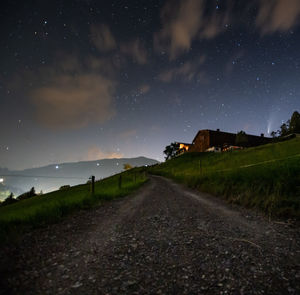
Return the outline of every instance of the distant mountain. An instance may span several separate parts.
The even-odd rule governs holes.
[[[86,182],[91,175],[93,175],[98,179],[104,178],[122,171],[123,169],[123,165],[127,163],[134,167],[138,167],[148,165],[153,165],[158,163],[158,161],[144,157],[139,157],[135,158],[105,159],[94,161],[90,161],[55,164],[37,168],[28,169],[17,171],[10,171],[5,168],[0,168],[0,178],[4,179],[3,185],[0,187],[0,191],[3,189],[12,191],[16,196],[23,192],[30,190],[31,187],[35,187],[36,191],[37,192],[41,191],[46,192],[58,189],[60,186],[68,184],[70,185],[74,185]]]

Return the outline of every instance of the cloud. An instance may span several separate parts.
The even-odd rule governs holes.
[[[95,72],[88,63],[82,65],[76,57],[69,57],[58,63],[54,66],[43,69],[38,74],[36,85],[29,93],[30,99],[33,105],[38,122],[49,128],[69,129],[80,128],[92,123],[102,123],[112,118],[115,114],[115,108],[113,100],[113,96],[116,88],[116,83],[112,77],[102,74],[99,68]]]
[[[192,39],[195,38],[201,25],[201,20],[200,16],[203,6],[203,0],[186,0],[184,1],[180,1],[180,3],[173,1],[168,1],[162,10],[161,15],[162,23],[163,27],[162,30],[154,35],[154,43],[157,50],[162,50],[167,46],[170,56],[170,58],[173,59],[183,52],[189,50],[191,46]]]
[[[162,81],[167,83],[172,81],[175,80],[180,80],[185,82],[189,82],[193,80],[194,79],[199,79],[203,82],[205,77],[205,73],[198,68],[205,62],[206,58],[205,56],[201,56],[201,57],[195,60],[186,62],[177,67],[174,67],[165,71],[161,72],[158,77],[158,79]]]
[[[216,12],[214,8],[214,13],[206,13],[209,7],[209,5],[203,0],[187,0],[183,1],[169,0],[163,8],[161,13],[162,27],[161,31],[154,34],[154,48],[158,51],[162,51],[167,50],[171,60],[176,58],[183,53],[191,49],[192,41],[195,39],[208,39],[213,38],[223,31],[225,23],[230,19],[231,6],[229,1],[227,8],[222,12]]]
[[[228,3],[228,7],[225,9],[223,13],[215,11],[212,15],[205,19],[203,16],[202,28],[199,31],[199,35],[200,39],[210,39],[214,38],[219,34],[225,30],[225,25],[230,22],[231,18],[231,14],[232,8],[230,0]]]
[[[278,31],[283,32],[287,31],[299,23],[300,11],[300,0],[258,0],[258,14],[256,20],[256,25],[261,31],[263,35],[272,33]]]
[[[117,45],[115,39],[108,26],[104,24],[92,24],[90,30],[90,38],[92,42],[95,46],[100,52],[107,52],[112,50],[116,48]]]
[[[85,63],[85,67],[92,71],[96,72],[100,71],[102,75],[112,77],[114,77],[117,71],[121,69],[121,67],[125,66],[126,65],[126,61],[123,57],[116,53],[110,56],[102,57],[89,56],[85,58],[84,63]]]
[[[133,129],[128,129],[130,130],[126,130],[119,134],[120,138],[124,140],[127,140],[135,136],[136,136],[137,132],[137,130]]]
[[[120,49],[121,53],[130,57],[139,64],[143,65],[147,63],[147,52],[143,45],[141,43],[139,39],[136,39],[136,40],[126,43],[124,43],[120,45]]]
[[[103,159],[122,158],[124,155],[121,153],[112,152],[102,151],[98,146],[94,145],[90,147],[89,148],[85,157],[84,156],[84,160],[92,161],[95,160]]]
[[[118,53],[124,56],[130,57],[139,64],[143,65],[147,63],[147,52],[145,48],[138,38],[129,42],[125,42],[121,43],[116,41],[109,27],[105,24],[93,24],[90,28],[90,39],[92,43],[101,53],[105,53],[110,52],[114,50]],[[115,54],[116,59],[118,57],[122,58],[119,54]]]
[[[141,94],[145,94],[150,91],[150,85],[146,84],[142,84],[144,85],[141,85],[139,89]]]

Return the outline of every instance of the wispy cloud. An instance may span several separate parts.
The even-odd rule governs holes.
[[[183,52],[190,49],[192,40],[196,37],[199,29],[201,25],[201,20],[200,15],[203,8],[203,0],[188,0],[184,1],[180,1],[179,3],[174,1],[168,1],[162,10],[161,15],[163,29],[154,35],[154,44],[157,50],[161,50],[165,48],[169,51],[170,58],[173,59]]]
[[[231,9],[231,5],[228,5],[224,12],[216,12],[206,15],[207,5],[206,1],[202,0],[189,0],[181,1],[169,0],[163,8],[161,13],[162,29],[158,32],[154,34],[154,48],[158,51],[167,50],[171,60],[176,58],[183,53],[188,51],[191,47],[193,39],[208,39],[213,38],[223,31],[225,23],[229,21]]]
[[[263,35],[272,33],[278,31],[284,32],[289,30],[300,22],[300,0],[258,0],[258,13],[256,21],[256,25],[261,31]]]
[[[90,28],[90,40],[93,45],[102,53],[106,53],[114,51],[123,57],[130,57],[135,62],[139,64],[143,65],[147,63],[147,52],[144,46],[138,38],[135,39],[128,42],[119,42],[115,38],[109,27],[105,24],[93,24]]]
[[[137,63],[142,65],[147,63],[147,52],[145,48],[141,43],[139,39],[135,39],[134,41],[123,43],[120,46],[120,51],[127,56],[131,57]]]
[[[105,24],[92,24],[90,28],[90,38],[95,47],[101,52],[107,52],[112,50],[116,48],[117,45],[114,37],[109,27]]]
[[[124,155],[122,153],[118,153],[109,151],[104,151],[97,146],[95,145],[91,146],[90,146],[86,154],[83,158],[83,160],[88,160],[90,161],[103,159],[122,158]]]
[[[128,140],[135,136],[136,136],[137,132],[137,130],[133,129],[129,129],[127,130],[126,130],[120,133],[119,136],[122,140]]]
[[[141,94],[145,94],[150,91],[150,87],[151,89],[150,85],[146,84],[144,84],[140,86],[139,89],[139,90]]]
[[[200,66],[205,62],[206,58],[205,56],[201,56],[201,57],[195,60],[183,63],[179,66],[168,69],[160,73],[158,77],[162,82],[166,82],[167,83],[176,80],[180,80],[185,82],[189,82],[195,79],[201,79],[201,81],[203,81],[205,76],[204,71],[200,69]]]

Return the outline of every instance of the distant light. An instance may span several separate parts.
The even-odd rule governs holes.
[[[119,164],[120,163],[116,163],[117,167]]]
[[[97,163],[97,167],[98,166],[101,164]]]
[[[4,181],[4,179],[2,178],[0,178],[0,183],[3,183]]]
[[[59,166],[57,165],[54,167],[57,169],[59,169]]]

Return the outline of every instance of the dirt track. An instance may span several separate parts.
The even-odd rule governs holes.
[[[300,241],[299,228],[288,224],[269,222],[261,216],[243,209],[232,208],[221,200],[208,195],[194,192],[163,178],[151,177],[150,181],[134,195],[123,199],[107,203],[97,208],[68,217],[62,222],[27,234],[18,246],[2,250],[1,256],[0,293],[5,294],[234,294],[300,294]]]

